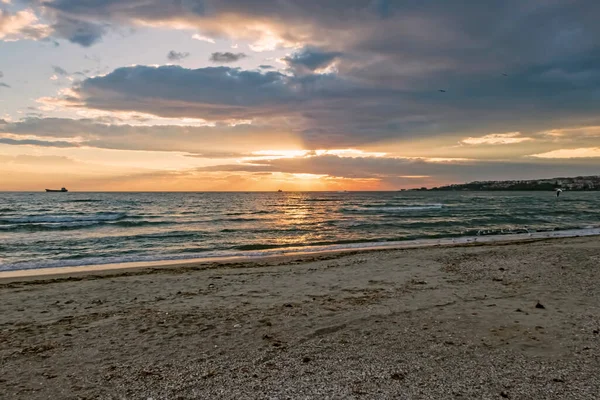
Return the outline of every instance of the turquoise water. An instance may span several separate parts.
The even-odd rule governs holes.
[[[7,270],[130,262],[228,256],[251,256],[277,253],[299,248],[309,250],[313,246],[337,248],[361,244],[441,238],[594,228],[600,226],[600,192],[564,192],[558,200],[553,192],[317,192],[285,193],[0,193],[0,270]]]

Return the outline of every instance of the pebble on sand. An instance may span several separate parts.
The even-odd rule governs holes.
[[[396,380],[400,380],[404,379],[405,376],[404,373],[400,373],[396,372],[391,375],[391,379]]]
[[[536,308],[541,309],[545,309],[545,306],[543,305],[538,301],[535,307]]]

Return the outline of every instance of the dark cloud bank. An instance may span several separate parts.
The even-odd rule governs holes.
[[[311,145],[353,145],[410,137],[417,138],[455,133],[474,134],[513,131],[525,132],[556,127],[598,122],[598,94],[600,90],[600,28],[595,16],[600,15],[600,2],[581,0],[534,0],[431,2],[369,1],[326,2],[311,0],[291,4],[274,0],[187,1],[181,2],[110,0],[83,2],[72,0],[55,0],[43,3],[45,12],[56,21],[57,35],[85,45],[93,44],[105,34],[109,26],[144,21],[151,23],[178,21],[214,37],[223,37],[234,31],[244,31],[240,21],[261,21],[286,42],[305,45],[302,49],[283,59],[290,72],[285,74],[213,68],[191,69],[132,67],[118,69],[103,77],[85,80],[77,89],[86,107],[117,110],[137,110],[164,116],[191,117],[218,120],[236,118],[292,117],[301,119],[302,138]],[[226,52],[211,55],[214,62],[224,63],[238,61],[244,55]]]
[[[73,88],[77,97],[64,99],[91,109],[144,112],[166,117],[188,117],[219,121],[247,119],[271,126],[269,131],[294,131],[309,148],[340,148],[405,139],[419,139],[448,135],[479,136],[495,132],[536,132],[546,129],[600,124],[600,23],[600,2],[593,0],[426,1],[361,0],[284,2],[276,0],[195,0],[177,1],[99,0],[91,2],[58,0],[30,3],[53,23],[54,36],[86,46],[93,45],[115,26],[177,22],[213,38],[225,38],[258,22],[268,27],[286,45],[303,46],[283,59],[286,70],[278,73],[262,65],[256,72],[222,66],[190,69],[173,66],[158,67],[138,66],[119,68],[103,76],[84,80]],[[221,63],[238,61],[244,53],[214,53],[210,60]],[[260,39],[260,32],[250,32],[247,40]],[[271,121],[294,121],[289,124],[271,125]]]

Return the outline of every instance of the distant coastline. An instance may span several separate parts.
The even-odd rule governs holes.
[[[429,188],[422,187],[408,190],[413,191],[550,191],[558,189],[573,191],[600,191],[600,176],[580,176],[578,177],[564,177],[545,179],[521,180],[489,181],[477,181],[461,184],[453,184],[444,186]]]

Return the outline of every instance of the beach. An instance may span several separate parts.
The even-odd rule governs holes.
[[[600,390],[600,268],[600,236],[501,243],[469,244],[402,249],[336,252],[217,262],[197,262],[180,265],[107,270],[49,276],[10,277],[0,281],[0,384],[3,398],[18,399],[445,399],[596,399]]]

